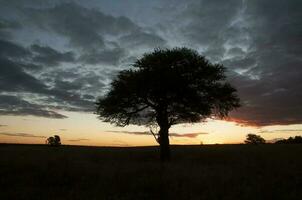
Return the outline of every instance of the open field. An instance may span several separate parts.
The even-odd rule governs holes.
[[[157,147],[125,148],[85,147],[63,146],[58,148],[39,145],[8,145],[2,144],[0,148],[0,199],[73,199],[176,199],[254,199],[302,199],[302,145],[214,145],[192,146],[172,146],[173,161],[163,164],[159,162],[159,153]]]

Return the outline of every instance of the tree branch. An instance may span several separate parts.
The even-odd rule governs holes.
[[[158,144],[159,143],[160,145],[160,143],[159,139],[158,134],[154,133],[150,127],[150,131],[154,137]],[[157,135],[157,136],[156,137],[156,135]]]
[[[145,109],[149,107],[148,105],[146,106],[144,106],[135,110],[135,111],[130,112],[126,112],[125,114],[127,117],[123,123],[122,122],[123,125],[122,126],[130,125],[129,124],[132,117],[132,115],[144,110]]]
[[[146,97],[144,98],[143,99],[144,103],[153,108],[157,107],[156,106],[153,102],[152,104]]]
[[[125,114],[127,115],[132,115],[144,110],[145,109],[149,107],[149,105],[145,105],[147,106],[144,106],[134,111],[133,111]],[[132,116],[130,116],[130,117],[131,117]]]

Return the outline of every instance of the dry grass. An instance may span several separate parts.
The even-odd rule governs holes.
[[[256,146],[244,145],[180,146],[172,147],[173,161],[161,165],[158,158],[159,153],[157,148],[153,147],[135,148],[108,148],[64,146],[58,148],[39,145],[0,145],[0,199],[120,199],[203,199],[207,200],[214,199],[298,199],[302,199],[302,145],[260,145]]]

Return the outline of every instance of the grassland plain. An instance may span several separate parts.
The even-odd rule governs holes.
[[[191,146],[172,146],[172,152],[173,158],[171,162],[162,164],[159,160],[158,147],[88,147],[72,146],[50,147],[42,145],[15,145],[1,144],[0,149],[0,199],[4,200],[13,199],[68,199],[72,200],[83,199],[174,199],[203,199],[207,200],[216,199],[227,199],[231,200],[238,199],[281,199],[288,200],[293,199],[302,200],[302,145],[213,145]]]

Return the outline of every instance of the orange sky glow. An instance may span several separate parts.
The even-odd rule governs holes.
[[[148,135],[128,134],[132,132],[145,132],[150,130],[143,126],[135,126],[131,125],[126,127],[117,127],[110,124],[101,122],[94,114],[79,113],[71,112],[62,113],[70,118],[64,119],[52,119],[29,116],[0,116],[0,143],[25,143],[44,144],[47,137],[57,134],[61,137],[63,144],[72,145],[105,146],[142,146],[157,145],[152,135]],[[302,131],[302,125],[279,125],[260,127],[241,125],[235,122],[209,119],[207,122],[191,124],[181,124],[171,127],[170,133],[176,133],[184,137],[170,137],[171,144],[217,144],[242,143],[248,133],[259,134],[268,141],[278,138],[286,138],[297,135],[301,135]]]

